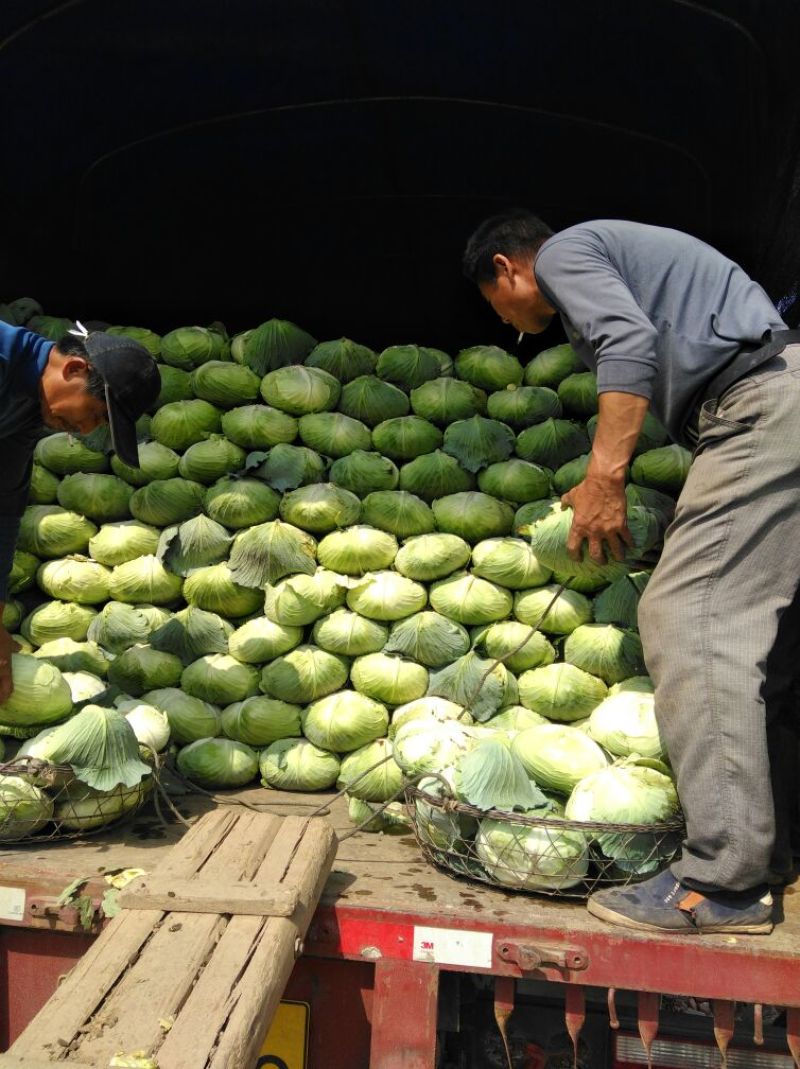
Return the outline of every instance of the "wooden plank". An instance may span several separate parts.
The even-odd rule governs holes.
[[[217,915],[195,915],[172,913],[131,969],[87,1024],[87,1030],[79,1036],[76,1053],[78,1058],[103,1067],[117,1051],[143,1050],[149,1053],[158,1050],[165,1034],[161,1022],[177,1015],[201,971],[211,956],[228,923],[226,919]]]
[[[236,917],[231,920],[210,963],[200,978],[158,1053],[160,1069],[206,1069],[209,1052],[218,1043],[214,1064],[232,1066],[255,1064],[274,1011],[293,968],[300,940],[306,931],[336,851],[335,833],[326,821],[286,818],[261,868],[273,878],[284,874],[285,883],[298,891],[298,909],[292,919]],[[230,1053],[243,1044],[231,1041],[231,1029],[246,1029],[245,1053]]]
[[[146,975],[142,978],[141,961],[145,961],[161,981],[166,981],[169,971],[163,968],[163,961],[175,962],[169,931],[161,932],[159,925],[165,914],[159,910],[127,911],[112,922],[106,932],[78,963],[68,979],[14,1044],[14,1053],[30,1055],[62,1049],[64,1044],[72,1044],[102,1006],[103,1022],[109,1019],[105,1012],[109,1002],[119,1003],[120,992],[128,992],[125,1013],[135,1025],[143,1016],[151,1019],[156,994]],[[210,878],[230,879],[232,874],[244,870],[251,873],[260,865],[280,824],[280,818],[263,817],[247,810],[220,809],[210,813],[190,829],[181,842],[165,859],[158,872],[172,878],[187,878],[202,868]],[[213,949],[213,941],[219,938],[217,916],[209,915],[196,932],[200,947],[183,946],[182,951],[192,962]],[[190,918],[189,914],[171,915],[171,925],[179,931]],[[166,948],[166,956],[159,961],[162,948]],[[166,985],[174,999],[177,991]],[[240,830],[240,842],[236,835],[237,826]]]
[[[103,1065],[118,1050],[157,1050],[163,1040],[162,1020],[177,1016],[188,995],[213,952],[228,924],[227,918],[212,914],[192,914],[171,911],[140,956],[106,1000],[99,1014],[89,1022],[90,1030],[82,1035],[77,1057]],[[228,812],[224,834],[218,838],[213,852],[207,852],[200,869],[205,880],[228,880],[255,864],[267,851],[281,822],[244,809]],[[114,1022],[104,1029],[105,1022]]]
[[[286,881],[297,888],[300,902],[292,923],[280,918],[269,919],[237,986],[237,1000],[231,1007],[224,1031],[209,1063],[209,1069],[229,1069],[233,1066],[246,1066],[255,1064],[269,1026],[292,970],[295,956],[300,952],[296,936],[304,936],[315,910],[319,894],[335,857],[338,844],[334,831],[323,819],[309,821],[308,829],[294,850],[288,850],[288,844],[279,842],[280,832],[273,848],[277,862],[279,848],[290,854],[286,863]],[[286,818],[286,822],[299,818]],[[172,1069],[168,1064],[162,1069]]]
[[[56,991],[44,1009],[29,1025],[14,1044],[14,1053],[29,1054],[57,1049],[60,1041],[69,1045],[75,1038],[79,1030],[94,1014],[106,996],[135,961],[148,941],[154,937],[154,931],[164,913],[156,910],[121,916],[112,921],[104,938],[98,940],[74,967],[67,982]],[[236,815],[228,810],[218,810],[210,813],[190,829],[175,849],[164,860],[161,870],[176,876],[190,876],[224,840],[235,823]]]
[[[26,1057],[43,1056],[50,1050],[58,1050],[61,1038],[66,1044],[73,1039],[82,1025],[95,1013],[105,997],[139,954],[143,946],[152,938],[154,929],[163,915],[159,910],[122,915],[112,921],[102,939],[98,939],[73,967],[67,980],[59,986],[44,1007],[13,1044],[13,1054]]]
[[[267,916],[291,916],[297,904],[297,895],[295,891],[277,884],[257,885],[251,882],[231,883],[220,886],[212,886],[208,880],[193,879],[164,881],[160,879],[144,880],[134,884],[120,896],[119,903],[123,909],[154,909],[195,913],[210,913]]]

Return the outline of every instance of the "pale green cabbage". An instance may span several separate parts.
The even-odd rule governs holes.
[[[372,431],[372,443],[375,449],[396,462],[405,462],[440,448],[443,442],[443,432],[429,421],[417,415],[409,415],[386,420],[378,424]]]
[[[393,461],[377,452],[357,449],[347,455],[334,461],[330,469],[329,478],[331,482],[361,497],[373,492],[396,489],[399,479],[399,472]]]
[[[108,679],[126,693],[138,697],[149,690],[175,686],[180,682],[184,665],[178,656],[157,650],[145,644],[136,644],[118,654],[108,666]]]
[[[229,477],[220,479],[206,491],[203,502],[203,509],[211,519],[230,529],[238,529],[252,526],[274,520],[279,514],[280,496],[275,490],[254,478]]]
[[[209,654],[200,658],[183,670],[180,679],[180,686],[189,695],[221,705],[226,705],[243,700],[257,693],[259,684],[259,671],[252,666],[245,664],[226,654]]]
[[[86,638],[112,654],[117,654],[135,644],[148,641],[151,632],[154,628],[149,618],[139,607],[118,602],[109,602],[90,622]]]
[[[272,407],[293,416],[302,416],[306,414],[327,411],[335,408],[341,392],[341,385],[333,376],[320,368],[303,366],[298,364],[279,368],[265,375],[261,383],[260,392],[265,402]]]
[[[129,507],[132,516],[143,523],[159,527],[164,527],[184,521],[202,512],[205,488],[201,483],[181,478],[170,478],[154,480],[134,491],[130,499]]]
[[[378,491],[368,495],[362,502],[362,522],[393,534],[400,539],[432,532],[436,526],[432,510],[428,504],[414,494],[404,491]]]
[[[427,582],[444,578],[454,572],[465,567],[469,561],[471,552],[469,544],[457,535],[445,533],[431,533],[409,538],[397,554],[395,565],[396,570],[410,579]]]
[[[129,516],[129,504],[133,491],[127,483],[115,475],[88,473],[75,473],[64,477],[59,484],[57,495],[58,503],[64,508],[83,515],[97,523],[101,523],[124,519]]]
[[[461,624],[472,625],[484,624],[502,620],[510,614],[513,603],[512,595],[504,588],[467,572],[458,572],[447,578],[434,583],[430,590],[430,602],[433,609],[444,616]]]
[[[205,788],[229,788],[242,787],[257,777],[259,766],[258,753],[248,745],[229,739],[216,737],[197,740],[182,748],[178,753],[176,764],[179,772],[193,783]]]
[[[288,414],[262,404],[252,404],[234,408],[224,414],[221,419],[222,430],[226,437],[240,447],[251,450],[264,450],[280,444],[292,443],[298,434],[298,421]]]
[[[360,420],[339,412],[329,412],[303,416],[299,421],[299,435],[309,452],[335,458],[345,457],[357,449],[369,450],[372,444],[371,433],[368,427]],[[302,482],[310,482],[314,479],[304,478]]]
[[[666,756],[659,734],[655,713],[654,694],[630,690],[608,696],[590,713],[588,729],[590,736],[612,754],[624,757],[634,755],[662,759]]]
[[[142,695],[142,701],[155,707],[166,715],[169,723],[172,740],[180,745],[188,744],[199,739],[215,737],[221,733],[221,718],[219,709],[207,701],[191,695],[176,687],[155,689]]]
[[[115,566],[111,573],[110,584],[110,595],[115,600],[128,603],[147,603],[155,605],[171,604],[181,597],[183,586],[181,577],[168,571],[156,556],[148,555]]]
[[[229,564],[223,562],[219,564],[197,569],[188,576],[183,585],[183,595],[187,603],[210,612],[218,613],[226,617],[239,617],[248,615],[259,610],[263,602],[263,592],[238,583]]]
[[[567,725],[549,723],[529,728],[519,733],[512,741],[512,752],[519,758],[529,774],[540,787],[556,791],[568,795],[576,784],[591,773],[607,766],[608,761],[600,746],[578,729]]]
[[[425,667],[410,660],[382,652],[377,652],[356,658],[351,669],[351,680],[354,687],[363,694],[382,702],[392,705],[400,705],[422,697],[426,693],[428,685],[428,672]]]
[[[527,541],[521,538],[506,537],[485,539],[473,546],[471,570],[475,575],[512,590],[522,590],[547,583],[552,573],[536,557]]]
[[[290,651],[303,641],[303,627],[282,625],[262,616],[248,620],[233,632],[228,639],[228,652],[238,660],[249,664],[262,664]]]
[[[33,656],[38,657],[50,662],[61,671],[87,671],[99,676],[106,676],[109,661],[106,653],[93,641],[78,642],[69,638],[62,638],[45,643],[33,652]]]
[[[221,721],[222,731],[227,737],[254,747],[262,748],[280,739],[301,736],[301,706],[258,695],[240,701],[223,708]]]
[[[343,757],[337,784],[337,790],[347,789],[350,796],[369,802],[385,802],[393,798],[403,789],[404,781],[403,772],[392,757],[393,745],[388,739],[380,738],[367,744]]]
[[[488,390],[501,390],[510,385],[519,385],[523,378],[523,369],[518,359],[496,346],[480,345],[461,350],[455,360],[454,369],[457,377],[467,381],[477,387]]]
[[[318,543],[317,554],[319,561],[324,567],[341,574],[360,576],[368,572],[391,568],[398,554],[398,540],[391,534],[366,525],[358,525],[328,534]]]
[[[93,608],[72,602],[50,601],[40,605],[23,620],[20,627],[23,636],[36,646],[40,646],[47,642],[61,638],[71,638],[76,641],[86,640],[89,627],[97,614]]]
[[[370,619],[381,621],[395,621],[411,615],[423,609],[427,602],[427,592],[423,586],[393,571],[379,571],[366,576],[348,591],[346,599],[349,608]]]
[[[378,651],[384,648],[389,636],[389,629],[384,625],[347,609],[341,608],[323,617],[314,625],[312,636],[313,642],[319,647],[327,652],[351,656],[357,656]]]
[[[259,763],[262,786],[285,791],[304,791],[324,790],[334,785],[340,770],[340,761],[336,754],[320,748],[305,739],[283,739],[271,744],[261,752]]]
[[[538,353],[526,366],[524,374],[525,385],[555,388],[567,376],[582,369],[583,365],[577,354],[570,344],[561,344]]]
[[[589,866],[588,845],[585,837],[580,831],[558,828],[555,817],[546,825],[528,825],[485,818],[481,821],[475,839],[475,850],[488,875],[500,885],[517,890],[540,891],[564,891],[581,883],[587,875]],[[528,816],[548,816],[540,810],[533,810]]]
[[[349,672],[349,661],[345,658],[310,645],[300,645],[286,654],[275,659],[265,667],[261,675],[260,689],[269,696],[293,703],[304,705],[341,689],[346,683]]]
[[[469,419],[456,421],[448,426],[444,432],[442,450],[455,458],[466,471],[473,473],[505,460],[512,454],[515,444],[515,436],[513,430],[505,424],[476,414]],[[547,492],[546,486],[538,497]]]
[[[485,410],[486,406],[486,393],[467,382],[445,377],[439,377],[413,389],[410,394],[411,407],[416,415],[435,424],[449,425],[456,420],[468,418]]]
[[[116,523],[105,524],[89,539],[88,546],[90,556],[105,566],[115,566],[137,558],[155,554],[157,550],[160,534],[159,529],[136,520],[128,520]]]
[[[108,568],[97,562],[84,557],[76,556],[62,559],[49,561],[41,565],[37,574],[37,581],[42,591],[54,599],[74,602],[91,605],[108,601],[109,595],[111,573]]]
[[[314,744],[324,749],[340,753],[355,751],[386,734],[389,718],[385,705],[366,694],[351,690],[340,690],[313,702],[301,712],[301,722],[303,735]]]
[[[347,338],[342,338],[319,343],[305,359],[306,366],[320,368],[332,375],[341,383],[345,384],[360,375],[371,374],[375,368],[377,357],[374,351]]]
[[[502,621],[493,624],[484,630],[477,645],[481,644],[490,660],[500,659],[509,670],[516,673],[552,663],[556,657],[555,649],[543,634],[533,632],[528,625],[512,621]]]
[[[73,705],[69,686],[59,669],[50,663],[24,653],[13,653],[11,659],[13,690],[4,703],[0,704],[0,723],[7,725],[47,725],[63,720],[71,713]]]
[[[513,510],[509,505],[483,493],[469,491],[448,494],[434,501],[432,506],[438,530],[458,535],[473,544],[487,538],[507,535],[511,533],[514,516]]]
[[[410,406],[408,397],[401,389],[373,375],[362,375],[352,380],[343,387],[339,404],[340,411],[372,427],[388,419],[408,414]]]
[[[0,774],[0,841],[11,841],[27,838],[41,829],[53,817],[53,801],[45,792],[19,776]]]
[[[523,705],[551,720],[568,722],[585,718],[608,695],[604,681],[569,663],[559,662],[530,670],[521,674],[518,681],[520,700]]]
[[[579,592],[568,589],[559,591],[559,587],[553,583],[538,588],[521,591],[514,597],[514,615],[522,623],[536,627],[544,633],[556,635],[568,634],[592,620],[592,601]]]
[[[192,386],[196,396],[220,408],[228,409],[258,399],[261,380],[248,368],[228,361],[211,360],[196,369],[192,376]]]
[[[216,407],[201,399],[193,399],[169,403],[158,409],[151,422],[151,433],[154,439],[171,449],[182,452],[194,444],[203,440],[210,434],[220,433],[220,412]]]
[[[42,558],[59,558],[71,553],[85,553],[90,539],[97,531],[96,526],[83,516],[55,505],[33,505],[26,508],[21,518],[17,543],[17,549],[28,552]]]
[[[461,466],[457,459],[441,450],[437,449],[429,453],[418,457],[401,466],[399,474],[399,486],[401,490],[413,494],[427,502],[432,502],[445,496],[469,490],[475,485],[474,477]]]
[[[604,680],[608,685],[620,682],[629,676],[642,675],[645,671],[641,640],[636,632],[602,624],[585,624],[575,629],[566,639],[564,645],[564,660]]]
[[[383,647],[386,654],[400,654],[428,667],[440,667],[465,654],[470,647],[470,636],[460,624],[434,611],[421,611],[393,624],[388,638]]]

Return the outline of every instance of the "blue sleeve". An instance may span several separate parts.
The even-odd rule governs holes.
[[[628,286],[614,266],[600,251],[589,247],[578,239],[566,238],[548,242],[535,261],[535,275],[544,296],[564,315],[593,350],[597,364],[598,392],[617,391],[651,397],[653,380],[658,369],[656,329],[637,303]]]
[[[0,320],[0,372],[4,376],[10,367],[20,360],[30,363],[35,362],[39,369],[43,367],[50,352],[55,345],[52,341],[36,333],[21,327],[12,326]]]

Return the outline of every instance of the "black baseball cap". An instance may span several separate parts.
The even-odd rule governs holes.
[[[154,405],[161,389],[161,380],[156,362],[145,347],[128,337],[94,330],[83,338],[89,361],[104,381],[108,421],[114,450],[122,461],[132,467],[139,467],[136,421]]]

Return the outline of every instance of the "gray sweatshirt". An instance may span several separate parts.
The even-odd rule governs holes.
[[[675,230],[619,220],[599,220],[574,226],[552,236],[540,249],[533,268],[542,296],[559,311],[569,341],[598,378],[598,392],[617,391],[648,397],[652,410],[676,441],[700,388],[730,361],[742,346],[757,347],[771,331],[787,329],[767,294],[738,265],[696,238]]]

